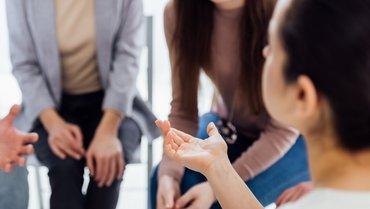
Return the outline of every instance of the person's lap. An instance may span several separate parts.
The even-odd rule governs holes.
[[[305,146],[303,138],[301,136],[295,144],[284,157],[268,169],[246,183],[250,189],[261,203],[266,206],[274,202],[284,190],[301,182],[307,181],[310,179]],[[181,182],[181,193],[183,194],[194,186],[202,182],[206,181],[206,179],[202,174],[186,169]],[[199,127],[197,137],[204,139],[208,137],[206,130],[209,123],[212,122],[216,122],[220,119],[215,113],[209,113],[203,116],[202,116],[199,122]],[[156,199],[158,166],[153,173],[151,181],[151,205],[153,209],[156,207]],[[212,209],[219,209],[222,207],[216,202],[212,207]]]
[[[52,191],[50,202],[51,209],[63,208],[76,209],[88,208],[89,209],[97,209],[102,208],[111,209],[115,208],[118,200],[121,181],[115,180],[110,187],[105,187],[99,188],[95,180],[91,177],[86,194],[82,195],[82,190],[84,169],[86,165],[85,159],[80,160],[76,160],[69,157],[65,160],[61,160],[53,154],[47,142],[49,136],[43,126],[39,124],[34,131],[39,134],[39,141],[34,145],[37,158],[49,169],[49,178]],[[70,107],[68,111],[61,110],[60,113],[64,120],[79,126],[83,134],[85,151],[87,150],[94,136],[95,131],[99,124],[102,116],[99,102],[95,107],[82,108],[82,109]],[[131,137],[141,137],[141,132],[135,122],[130,118],[126,118],[120,128],[120,139],[122,144],[124,139]],[[78,105],[78,100],[74,102]]]

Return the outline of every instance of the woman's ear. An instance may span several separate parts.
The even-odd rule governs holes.
[[[296,103],[295,112],[295,116],[298,118],[308,118],[314,115],[317,111],[319,107],[319,97],[316,89],[312,81],[309,77],[305,75],[302,75],[298,77],[296,84],[297,89],[295,97]]]

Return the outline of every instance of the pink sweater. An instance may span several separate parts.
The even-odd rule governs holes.
[[[295,142],[299,134],[296,130],[284,126],[274,121],[267,121],[265,117],[258,117],[248,114],[244,106],[238,109],[234,109],[234,116],[232,120],[233,124],[237,127],[238,131],[247,136],[258,137],[251,147],[244,152],[233,164],[234,167],[238,174],[246,181],[254,177],[271,166],[281,158],[292,146]],[[215,17],[214,30],[212,39],[211,62],[211,66],[204,70],[214,83],[220,94],[220,98],[216,98],[215,108],[220,115],[227,118],[227,111],[221,111],[224,109],[228,110],[232,105],[233,94],[236,90],[236,86],[238,79],[238,73],[241,69],[241,63],[239,57],[239,33],[238,22],[241,17],[242,10],[222,10],[216,9],[214,13]],[[174,78],[172,85],[173,91],[173,97],[169,119],[173,127],[196,136],[198,125],[198,108],[197,103],[192,104],[193,108],[185,110],[181,109],[179,103],[180,97],[179,88],[180,90],[179,82]],[[183,167],[164,155],[159,170],[159,176],[166,175],[171,176],[180,181],[184,171]],[[167,4],[164,14],[164,23],[166,39],[168,46],[173,37],[175,24],[175,9],[172,1]],[[171,60],[173,60],[173,54],[170,49]]]

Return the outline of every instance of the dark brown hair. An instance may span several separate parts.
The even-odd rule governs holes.
[[[280,29],[280,37],[288,58],[285,71],[285,76],[288,82],[295,82],[300,75],[306,75],[312,80],[319,94],[328,100],[331,111],[333,126],[339,138],[339,143],[347,150],[355,152],[370,149],[370,42],[370,1],[358,0],[294,0],[288,10]]]
[[[213,19],[215,4],[209,0],[174,0],[175,5],[176,23],[174,35],[171,44],[175,57],[174,76],[178,77],[177,81],[181,80],[180,87],[180,93],[184,101],[181,101],[182,108],[188,108],[197,101],[196,93],[199,85],[200,68],[209,66],[210,60],[211,39],[213,30]],[[266,44],[268,23],[272,15],[273,9],[275,4],[275,0],[246,0],[242,17],[240,23],[240,37],[241,43],[240,48],[241,72],[236,94],[237,104],[248,104],[249,112],[256,114],[266,113],[262,99],[261,79],[264,60],[262,53],[263,48]]]

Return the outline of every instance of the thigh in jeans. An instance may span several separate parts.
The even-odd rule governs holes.
[[[268,169],[251,180],[247,182],[248,186],[255,195],[260,202],[265,206],[274,203],[281,193],[290,187],[302,182],[310,180],[309,168],[308,166],[306,148],[305,143],[303,137],[299,137],[295,145],[276,163]]]
[[[16,167],[12,173],[7,173],[0,171],[0,209],[26,209],[28,205],[28,198],[29,198],[27,177],[28,173],[27,168],[22,167]]]

